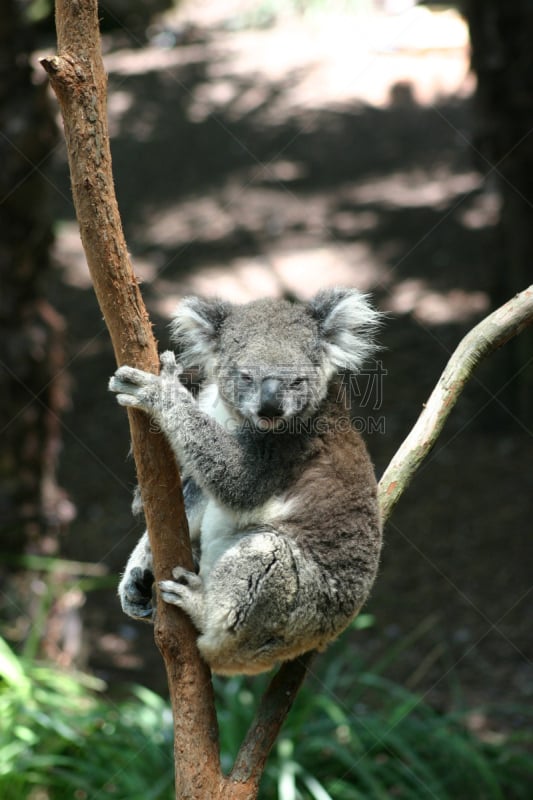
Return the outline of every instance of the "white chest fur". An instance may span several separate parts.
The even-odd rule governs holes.
[[[201,557],[200,574],[208,575],[214,564],[223,554],[228,549],[236,544],[240,538],[264,527],[278,528],[291,512],[294,504],[292,500],[288,500],[283,496],[274,496],[265,503],[253,509],[244,511],[235,511],[224,506],[212,497],[208,500],[201,524]]]
[[[209,384],[201,390],[198,400],[199,406],[202,411],[214,419],[229,432],[233,432],[240,423],[238,416],[226,405],[221,397],[216,384]]]
[[[213,497],[208,498],[200,524],[201,554],[200,574],[208,575],[214,564],[229,548],[233,546],[244,536],[265,526],[276,528],[290,513],[293,507],[293,501],[289,501],[283,496],[273,496],[262,505],[250,510],[239,511],[226,507]],[[230,433],[240,424],[238,419],[226,405],[220,396],[216,383],[203,388],[199,398],[200,408],[212,417]]]

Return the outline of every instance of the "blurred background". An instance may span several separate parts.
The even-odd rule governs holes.
[[[243,302],[263,296],[309,299],[321,287],[342,284],[368,291],[388,317],[382,335],[383,392],[363,408],[365,435],[379,477],[417,417],[460,338],[489,312],[533,281],[533,6],[527,0],[465,0],[463,3],[417,4],[408,0],[107,0],[101,5],[105,65],[109,75],[109,123],[117,194],[130,251],[162,350],[168,346],[168,323],[179,298],[192,292]],[[531,797],[533,340],[529,331],[492,356],[477,371],[386,528],[381,574],[357,627],[314,664],[308,691],[279,750],[265,797]],[[116,729],[133,725],[116,698],[138,683],[149,689],[140,704],[151,716],[139,737],[159,732],[167,689],[151,628],[123,616],[115,593],[119,574],[143,527],[129,512],[135,481],[126,416],[105,389],[116,365],[92,288],[73,211],[61,118],[37,59],[56,50],[49,0],[7,0],[0,20],[0,656],[6,686],[16,693],[45,679],[33,671],[44,658],[49,698],[73,668],[85,674],[74,683],[72,709],[95,708],[91,725],[110,701]],[[33,761],[33,784],[12,782],[29,758],[56,765],[85,751],[73,726],[66,753],[50,712],[51,745],[36,720],[15,723],[22,708],[30,708],[23,691],[5,741],[19,743],[2,761],[0,740],[0,788],[3,773],[14,799],[127,795],[119,780],[109,782],[92,763],[89,784],[46,785]],[[258,682],[228,681],[220,689],[224,734],[249,716]],[[297,750],[322,718],[323,734],[339,744],[334,754],[317,737],[311,759],[325,758],[324,776],[314,779]],[[420,761],[420,748],[428,745],[429,719],[442,742]],[[389,743],[389,732],[413,736],[412,750]],[[167,797],[168,783],[127,797]],[[441,760],[444,778],[426,775],[420,765]],[[460,768],[455,786],[449,763],[473,753],[467,767]],[[477,776],[473,788],[464,784],[466,773]]]

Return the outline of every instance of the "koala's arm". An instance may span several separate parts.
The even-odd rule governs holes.
[[[260,468],[260,459],[241,444],[239,437],[226,430],[210,416],[201,410],[189,391],[179,381],[180,370],[171,351],[161,355],[161,372],[158,376],[127,366],[120,367],[110,381],[109,388],[116,393],[119,405],[141,409],[152,416],[168,440],[180,464],[194,479],[199,486],[228,506],[240,505],[243,491],[243,474],[246,474],[246,493],[253,492],[257,501],[270,495],[274,487],[270,485],[270,478]]]

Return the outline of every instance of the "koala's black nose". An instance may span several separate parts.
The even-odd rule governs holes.
[[[282,392],[282,384],[280,380],[273,378],[265,378],[262,382],[260,396],[260,406],[257,414],[261,417],[271,418],[283,415]]]

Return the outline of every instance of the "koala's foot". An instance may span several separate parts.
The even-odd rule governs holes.
[[[198,630],[202,632],[204,625],[204,605],[203,582],[200,576],[181,567],[175,567],[172,572],[174,580],[161,581],[159,584],[162,599],[166,602],[177,606],[183,609],[190,617]]]
[[[123,611],[128,615],[134,618],[149,622],[151,622],[153,617],[154,611],[152,604],[152,588],[154,580],[153,574],[150,570],[139,567],[133,567],[130,571],[125,574],[119,586],[119,595]]]

